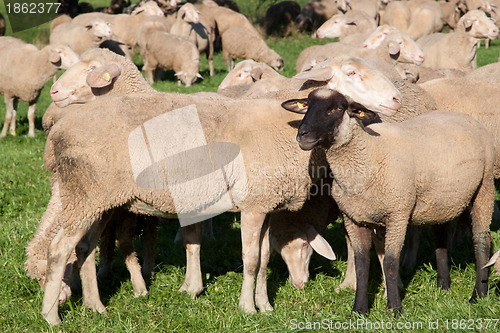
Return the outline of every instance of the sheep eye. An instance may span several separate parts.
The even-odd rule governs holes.
[[[355,71],[351,71],[347,73],[347,76],[353,76],[357,73]]]
[[[303,242],[302,246],[303,248],[307,247],[308,243],[307,242]]]

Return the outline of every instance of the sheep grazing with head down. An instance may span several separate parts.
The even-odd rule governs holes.
[[[0,94],[4,95],[6,107],[6,113],[4,125],[0,134],[0,138],[6,136],[9,129],[11,134],[15,136],[16,125],[17,101],[20,100],[29,103],[28,116],[29,128],[28,137],[34,137],[35,133],[35,106],[41,91],[44,86],[61,68],[66,69],[78,61],[78,56],[72,49],[67,46],[61,45],[49,45],[40,50],[35,46],[13,37],[0,37],[0,81]]]
[[[227,65],[228,71],[232,70],[234,66],[234,59],[252,59],[259,62],[263,62],[278,70],[283,70],[284,66],[284,62],[280,55],[268,47],[266,43],[260,36],[245,28],[239,27],[235,27],[227,30],[221,36],[223,48],[223,57],[224,61]]]
[[[491,138],[484,127],[470,116],[459,113],[446,111],[435,111],[398,123],[378,123],[364,127],[359,120],[374,118],[377,114],[356,103],[349,103],[343,95],[328,89],[319,89],[310,93],[308,98],[284,102],[282,106],[290,111],[307,113],[299,126],[297,140],[302,149],[309,150],[319,146],[324,150],[331,170],[346,169],[360,170],[356,174],[334,175],[331,193],[344,217],[344,223],[354,250],[357,282],[356,295],[353,311],[360,313],[368,313],[368,290],[369,250],[371,246],[371,226],[382,226],[386,228],[384,268],[387,286],[387,306],[398,316],[402,310],[397,281],[400,255],[408,224],[433,225],[437,241],[436,251],[438,276],[438,286],[448,290],[451,281],[447,263],[446,239],[443,224],[457,217],[466,210],[470,213],[473,229],[473,237],[476,260],[476,281],[470,302],[487,294],[488,270],[482,268],[488,260],[490,244],[490,225],[495,195],[493,177],[494,147]]]

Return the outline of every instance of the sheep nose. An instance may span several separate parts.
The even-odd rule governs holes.
[[[52,87],[54,88],[51,88],[50,93],[50,95],[54,95],[58,93],[59,92],[56,88]]]
[[[298,133],[298,137],[301,138],[302,138],[306,137],[310,135],[310,132],[306,130],[302,129],[299,129]]]
[[[398,96],[394,96],[393,98],[393,102],[394,101],[399,104],[401,105],[402,103],[402,101],[400,97]]]
[[[423,61],[425,59],[424,55],[419,55],[419,57],[417,57]]]

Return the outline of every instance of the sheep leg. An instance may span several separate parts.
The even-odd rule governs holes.
[[[80,269],[80,275],[82,286],[83,303],[86,307],[101,313],[105,313],[106,310],[100,299],[97,281],[97,276],[95,260],[95,252],[98,241],[100,238],[103,231],[110,220],[111,215],[106,215],[105,217],[93,224],[89,232],[80,240],[75,249],[77,256]]]
[[[10,133],[11,135],[15,135],[15,125],[17,110],[16,112],[17,106],[17,101],[15,97],[7,96],[5,96],[4,99],[6,107],[6,112],[5,119],[2,131],[0,134],[0,137],[5,137],[7,134],[7,132],[10,125]],[[12,123],[14,123],[14,127],[12,127]]]
[[[405,243],[403,247],[401,255],[402,257],[401,263],[400,263],[403,268],[408,269],[414,269],[416,266],[416,262],[418,251],[419,243],[421,232],[421,227],[409,225],[406,232],[406,236]]]
[[[451,282],[451,279],[448,265],[447,244],[448,237],[449,223],[434,225],[433,228],[435,243],[435,251],[438,277],[437,278],[437,285],[445,290],[449,290]]]
[[[261,213],[241,212],[241,228],[243,269],[243,279],[241,293],[239,303],[239,309],[247,313],[255,313],[256,311],[254,299],[254,291],[255,276],[259,262],[260,248],[260,236],[266,215]]]
[[[261,230],[260,237],[260,262],[259,269],[257,275],[255,293],[255,301],[256,305],[261,312],[272,311],[273,309],[270,303],[268,298],[267,285],[267,267],[269,262],[270,254],[269,224],[269,216],[265,220]]]
[[[344,224],[353,248],[355,264],[356,280],[356,293],[353,311],[360,314],[364,314],[368,313],[368,282],[370,261],[371,235],[371,229],[364,226],[358,225],[346,216],[344,214]]]
[[[478,297],[482,297],[486,295],[488,291],[488,268],[483,268],[489,259],[491,238],[490,231],[491,216],[493,212],[494,198],[495,196],[494,181],[492,177],[484,178],[479,189],[476,194],[470,207],[470,214],[472,222],[472,230],[476,264],[476,280],[474,289],[469,302],[474,303]]]
[[[209,39],[209,43],[208,47],[209,47],[207,54],[207,58],[209,66],[210,73],[210,77],[214,75],[214,63],[213,58],[214,48],[213,41],[210,36]]]
[[[404,243],[406,230],[408,221],[408,217],[403,217],[399,218],[391,219],[386,225],[385,250],[384,264],[383,267],[386,280],[387,300],[387,305],[389,310],[393,310],[394,316],[397,317],[401,314],[402,308],[398,285],[399,267],[400,254]]]
[[[120,226],[116,230],[116,236],[119,243],[120,249],[125,259],[125,263],[130,275],[135,297],[143,296],[147,294],[146,284],[142,275],[140,266],[137,254],[134,250],[134,243],[136,224],[136,215],[126,213]]]
[[[28,112],[28,116],[29,128],[28,137],[34,137],[35,135],[35,112],[36,102],[31,103],[33,104],[29,104]],[[15,131],[15,122],[14,124],[14,133]],[[11,128],[12,130],[12,126],[11,124]]]
[[[144,224],[142,241],[143,247],[143,261],[142,274],[145,279],[151,279],[154,274],[154,269],[156,257],[156,249],[159,218],[147,218]]]
[[[113,220],[108,223],[101,236],[100,245],[99,268],[97,276],[99,280],[103,280],[111,278],[112,264],[114,259],[115,241],[115,221]]]
[[[347,247],[347,267],[344,279],[342,283],[335,289],[335,292],[340,292],[340,289],[350,288],[354,290],[356,289],[356,275],[354,257],[354,252],[352,247],[351,242],[347,234],[345,236]]]
[[[197,223],[182,227],[182,232],[183,242],[186,252],[186,270],[185,281],[178,291],[186,291],[193,298],[203,291],[203,285],[200,261],[200,253],[202,233],[202,223]]]
[[[146,80],[150,85],[153,84],[154,81],[153,72],[155,69],[155,67],[150,65],[147,59],[145,57],[145,62],[143,68],[143,69],[145,72],[145,76]]]
[[[59,296],[66,267],[66,265],[73,250],[84,235],[87,230],[78,230],[73,236],[66,236],[64,229],[62,227],[58,233],[51,242],[48,249],[47,268],[45,290],[42,305],[41,313],[44,319],[51,325],[56,325],[61,322],[58,313]]]

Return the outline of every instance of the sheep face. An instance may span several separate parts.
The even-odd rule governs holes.
[[[306,115],[299,125],[297,139],[300,147],[304,150],[310,150],[319,145],[327,147],[333,143],[339,143],[340,138],[344,139],[350,125],[350,118],[355,118],[367,123],[373,122],[376,118],[376,114],[357,103],[353,103],[350,105],[345,97],[336,91],[322,88],[312,91],[309,95],[307,99],[290,100],[283,103],[282,106],[286,109],[293,112],[305,113]]]
[[[390,35],[387,42],[388,50],[391,57],[396,58],[398,62],[407,63],[412,63],[416,65],[421,65],[424,60],[424,53],[421,48],[408,34],[404,33],[396,33]]]
[[[385,39],[388,35],[392,33],[397,31],[397,29],[391,26],[386,24],[386,25],[379,26],[378,28],[367,37],[363,43],[363,48],[373,49],[377,48]]]
[[[87,30],[92,30],[93,35],[97,37],[98,38],[110,38],[113,34],[109,23],[103,20],[96,20],[90,25],[86,26]]]
[[[80,59],[78,55],[68,46],[62,45],[49,46],[52,48],[49,50],[51,62],[55,64],[58,68],[63,69],[67,69],[78,62]]]
[[[311,70],[302,72],[293,77],[296,78],[327,82],[328,88],[336,90],[343,94],[348,96],[362,104],[371,110],[390,116],[394,115],[402,106],[402,96],[389,79],[362,59],[358,57],[351,56],[339,55],[339,56],[329,59],[315,65]]]
[[[475,38],[482,39],[496,39],[499,34],[499,30],[496,26],[491,19],[489,19],[483,11],[479,10],[473,10],[466,13],[459,21],[458,26],[462,26],[466,30],[467,34]]]
[[[226,76],[219,86],[218,89],[219,92],[224,89],[230,86],[239,85],[246,85],[251,84],[261,79],[263,72],[263,70],[259,63],[253,60],[249,59],[241,62],[237,64],[233,70],[229,73]]]
[[[279,56],[276,58],[268,64],[276,70],[280,70],[280,71],[284,69],[284,60],[280,57]]]
[[[350,27],[350,30],[355,30],[351,27],[355,27],[356,23],[352,20],[346,19],[343,14],[337,14],[332,17],[324,23],[317,29],[316,34],[318,38],[337,38],[341,36],[346,34]]]
[[[148,1],[142,3],[138,6],[132,11],[131,15],[137,15],[142,13],[143,15],[150,16],[164,16],[164,13],[155,1]]]

